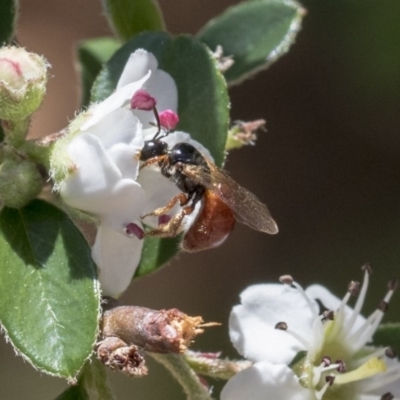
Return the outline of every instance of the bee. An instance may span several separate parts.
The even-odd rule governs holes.
[[[191,214],[201,200],[201,208],[195,220],[184,235],[181,246],[183,250],[190,252],[200,251],[218,246],[226,239],[233,229],[236,221],[244,224],[255,230],[275,235],[278,231],[277,225],[267,208],[254,194],[239,185],[223,170],[219,168],[204,156],[194,147],[183,141],[170,148],[166,142],[161,139],[170,133],[158,137],[160,130],[152,140],[146,141],[139,157],[142,162],[141,168],[152,165],[158,165],[162,174],[176,185],[181,192],[175,196],[164,206],[141,217],[154,216],[163,216],[178,203],[182,207],[180,212],[165,223],[160,224],[157,228],[146,233],[146,235],[162,237],[175,237],[181,232],[184,217]]]

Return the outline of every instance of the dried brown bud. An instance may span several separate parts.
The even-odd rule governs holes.
[[[138,348],[133,345],[129,345],[119,338],[115,337],[107,337],[97,345],[97,357],[103,364],[114,370],[118,370],[130,376],[139,377],[147,375],[148,370],[145,364],[145,361]]]
[[[261,119],[257,120],[245,122],[241,121],[236,121],[229,131],[226,146],[226,150],[230,151],[234,149],[240,148],[246,145],[254,145],[257,138],[257,132],[260,130],[265,130],[265,120]]]
[[[202,333],[205,326],[201,317],[190,317],[177,309],[163,310],[159,311],[137,306],[120,306],[105,311],[103,315],[102,328],[102,337],[104,338],[112,336],[120,338],[129,345],[133,344],[147,351],[161,353],[182,353],[186,351],[188,346],[197,334]]]
[[[263,118],[258,120],[250,121],[246,122],[240,121],[235,122],[235,126],[237,127],[238,131],[236,134],[237,139],[242,141],[244,143],[249,144],[253,144],[257,138],[256,133],[260,130],[266,131],[265,126],[266,122]]]

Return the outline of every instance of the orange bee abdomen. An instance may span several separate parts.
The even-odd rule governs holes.
[[[231,209],[216,195],[210,191],[206,189],[203,199],[203,206],[194,222],[185,235],[182,244],[182,249],[189,252],[199,251],[218,246],[225,240],[233,229],[235,224],[235,218]]]

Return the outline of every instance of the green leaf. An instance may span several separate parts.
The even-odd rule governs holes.
[[[145,238],[144,245],[142,251],[142,256],[141,261],[137,270],[136,271],[135,277],[140,277],[148,274],[152,272],[159,267],[165,265],[177,252],[179,248],[179,244],[181,240],[181,236],[174,238],[168,238],[164,239],[156,238]]]
[[[55,400],[90,400],[90,399],[84,387],[83,387],[79,382],[77,386],[73,386],[67,389],[56,398]]]
[[[76,386],[69,388],[56,398],[56,400],[114,400],[115,398],[109,386],[109,382],[106,373],[105,368],[94,356],[91,362],[86,363],[86,364]]]
[[[375,333],[373,340],[374,345],[383,346],[389,346],[394,348],[399,355],[400,349],[400,323],[388,323],[386,324],[381,324]]]
[[[301,20],[306,11],[297,2],[290,0],[252,0],[232,7],[216,18],[211,20],[198,34],[199,39],[208,45],[211,50],[215,51],[218,45],[222,46],[224,55],[233,57],[234,63],[225,73],[226,78],[230,85],[243,80],[259,71],[267,68],[280,57],[287,52],[294,40],[300,28]]]
[[[15,32],[15,27],[18,14],[18,2],[15,0],[1,0],[0,3],[0,46],[6,44],[10,44],[14,36]]]
[[[139,48],[143,48],[153,53],[159,62],[159,68],[167,72],[174,78],[178,91],[178,112],[180,120],[177,129],[190,133],[192,137],[200,142],[210,151],[217,165],[222,166],[228,129],[229,111],[229,100],[225,80],[218,70],[206,47],[196,39],[186,36],[179,36],[174,39],[164,33],[143,33],[128,42],[116,52],[99,75],[93,87],[92,94],[92,101],[101,101],[110,95],[116,87],[119,77],[130,54]],[[177,240],[146,238],[142,259],[138,271],[138,275],[148,274],[166,263],[178,250]]]
[[[103,0],[102,3],[111,26],[119,38],[125,41],[144,31],[161,31],[165,30],[164,20],[159,6],[157,0]]]
[[[81,105],[84,107],[89,105],[90,101],[90,91],[95,80],[103,65],[120,46],[120,43],[115,39],[111,37],[106,37],[102,38],[89,39],[79,42],[77,52],[80,69],[82,93]]]
[[[72,378],[78,373],[84,362],[90,355],[97,336],[100,298],[96,276],[95,266],[90,255],[90,250],[84,238],[70,220],[67,215],[55,207],[41,200],[36,200],[21,209],[4,208],[0,214],[0,320],[7,337],[17,351],[36,368],[49,374],[68,378]]]

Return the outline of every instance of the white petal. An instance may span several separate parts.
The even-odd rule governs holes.
[[[320,300],[323,305],[330,310],[337,311],[341,303],[341,300],[330,292],[330,291],[323,286],[315,284],[308,287],[306,290],[307,295],[311,298]],[[356,318],[355,322],[350,332],[356,331],[366,320],[363,316],[359,314]],[[353,309],[346,305],[344,309],[345,315],[345,320],[349,319]]]
[[[107,153],[114,162],[118,168],[121,174],[122,178],[131,179],[135,180],[137,178],[139,171],[139,160],[137,156],[139,151],[135,146],[129,146],[122,143],[113,146]]]
[[[158,68],[158,63],[154,55],[150,53],[143,49],[138,49],[133,53],[131,54],[126,64],[118,82],[117,86],[117,90],[122,87],[131,83],[139,80],[147,74],[149,70],[154,71]]]
[[[141,125],[137,118],[133,115],[131,111],[122,108],[115,110],[104,118],[98,123],[90,128],[90,133],[98,138],[112,160],[120,171],[123,178],[127,178],[136,179],[139,167],[139,161],[137,156],[144,144]]]
[[[108,196],[107,201],[108,207],[105,207],[105,211],[99,214],[100,218],[108,223],[108,225],[118,232],[122,232],[127,224],[138,220],[143,213],[145,202],[145,193],[138,183],[130,179],[121,179],[114,187]]]
[[[176,185],[168,179],[162,175],[159,169],[154,169],[149,167],[141,170],[137,181],[141,186],[145,192],[146,196],[144,214],[151,212],[157,208],[165,206],[172,198],[180,192]],[[180,209],[180,205],[176,205],[168,214],[173,215],[177,213]],[[144,222],[151,225],[157,225],[156,219],[152,220],[149,216]]]
[[[157,102],[157,108],[159,112],[169,109],[176,112],[178,108],[178,95],[177,88],[175,82],[171,76],[166,72],[160,69],[153,71],[151,77],[147,80],[143,86],[152,96],[156,98]]]
[[[137,90],[141,89],[143,85],[149,78],[151,74],[151,71],[149,71],[143,78],[138,81],[131,83],[120,88],[105,100],[101,102],[90,107],[88,111],[90,116],[87,120],[81,127],[82,132],[88,129],[96,124],[100,121],[107,115],[118,108],[129,102],[133,95]]]
[[[143,147],[144,141],[142,133],[142,128],[140,122],[135,115],[133,115],[132,111],[124,108],[118,108],[102,118],[98,123],[91,126],[89,132],[99,138],[104,148],[109,149],[116,144],[121,143],[135,146],[139,150]]]
[[[277,323],[284,322],[288,325],[288,329],[312,344],[312,330],[314,318],[307,302],[297,289],[285,285],[271,284],[249,286],[241,295],[241,305],[235,306],[230,316],[230,334],[231,340],[238,352],[252,361],[260,361],[264,360],[276,363],[290,363],[299,351],[308,349],[307,347],[291,336],[288,332],[275,329]]]
[[[158,112],[170,109],[176,112],[178,105],[178,96],[176,84],[171,76],[167,72],[157,69],[158,63],[153,54],[142,49],[138,49],[130,56],[118,83],[117,88],[118,89],[130,83],[140,79],[151,69],[151,77],[143,84],[143,88],[152,96],[156,99]],[[156,121],[153,112],[147,111],[133,110],[135,114],[145,127],[150,127],[150,122],[155,123]]]
[[[114,215],[114,225],[121,230],[123,225],[138,219],[143,213],[145,199],[143,190],[138,183],[131,179],[123,179],[121,171],[117,167],[115,163],[102,146],[98,138],[84,132],[71,142],[68,148],[69,153],[77,168],[61,185],[60,192],[65,202],[70,206],[99,216]]]
[[[115,164],[107,154],[99,139],[94,136],[87,133],[82,133],[71,142],[68,147],[68,152],[77,169],[62,183],[60,192],[65,202],[72,207],[93,213],[105,211],[103,204],[96,204],[96,202],[103,197],[107,198],[110,188],[114,187],[121,178],[121,174]]]
[[[140,260],[144,240],[140,240],[135,237],[128,237],[110,228],[102,223],[98,229],[96,239],[92,251],[92,256],[99,269],[99,279],[103,295],[107,295],[116,298],[122,294],[128,287],[133,277]]]
[[[229,380],[223,389],[221,395],[221,400],[281,400],[314,400],[313,391],[304,388],[299,384],[297,379],[292,370],[285,365],[275,365],[268,362],[260,362],[242,371]]]
[[[169,74],[161,70],[155,70],[143,86],[143,87],[151,96],[155,98],[157,102],[156,106],[159,113],[167,109],[170,109],[177,112],[178,102],[178,96],[176,84]],[[151,125],[157,123],[153,112],[151,111],[132,110],[133,112],[141,122],[144,128],[149,128]]]

